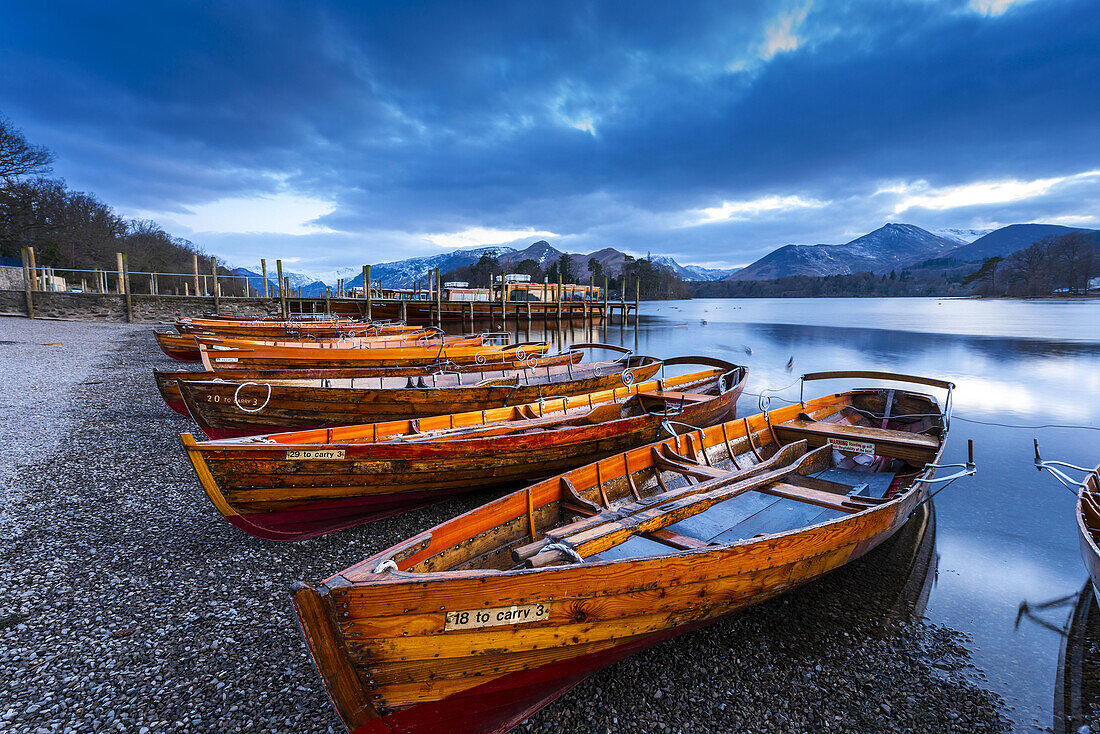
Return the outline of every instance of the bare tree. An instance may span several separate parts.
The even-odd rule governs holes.
[[[1087,292],[1089,282],[1095,271],[1095,245],[1092,233],[1080,232],[1071,232],[1056,238],[1049,248],[1055,277],[1058,283],[1071,292]]]
[[[21,131],[7,118],[0,114],[0,188],[7,189],[21,178],[31,176],[41,176],[50,172],[54,156],[47,148],[29,143]]]

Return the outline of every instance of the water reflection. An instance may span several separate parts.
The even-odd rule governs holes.
[[[1056,734],[1076,734],[1086,727],[1092,731],[1100,731],[1100,611],[1090,586],[1087,582],[1079,593],[1064,634],[1064,639],[1059,661],[1054,701],[1054,730]]]

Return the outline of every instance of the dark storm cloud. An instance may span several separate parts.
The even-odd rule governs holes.
[[[859,3],[404,3],[52,4],[9,7],[0,16],[0,109],[59,155],[58,172],[127,211],[180,212],[208,201],[286,191],[334,202],[336,209],[321,222],[337,232],[442,232],[477,226],[554,231],[572,246],[650,248],[689,260],[743,262],[782,242],[834,241],[880,226],[891,208],[877,208],[875,191],[888,180],[948,186],[986,179],[1064,176],[1100,167],[1097,139],[1100,7],[1086,0],[1034,0],[989,17],[960,3],[874,1]],[[733,200],[795,194],[829,204],[683,229],[683,212]],[[1065,214],[1076,202],[1069,194],[1019,208],[1031,218]],[[960,211],[966,219],[1012,217],[1011,203],[986,212]],[[947,221],[946,213],[912,211],[932,222]]]

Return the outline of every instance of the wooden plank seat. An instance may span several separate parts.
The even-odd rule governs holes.
[[[707,395],[696,393],[654,390],[652,391],[640,391],[636,394],[645,403],[648,399],[650,403],[658,401],[668,404],[677,404],[682,403],[687,404],[704,402],[713,399],[714,395]]]
[[[838,442],[844,451],[844,442],[873,445],[873,450],[867,453],[897,458],[917,466],[933,461],[940,445],[936,437],[896,430],[796,419],[771,426],[777,439],[783,443],[804,439],[812,446],[816,447]]]

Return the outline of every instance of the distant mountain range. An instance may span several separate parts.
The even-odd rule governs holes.
[[[437,267],[444,273],[456,268],[475,264],[483,254],[494,255],[505,268],[514,267],[524,260],[535,260],[542,269],[547,269],[565,253],[555,248],[543,239],[521,250],[502,246],[464,249],[428,256],[372,265],[371,278],[390,288],[408,288],[416,282],[426,283],[430,273]],[[614,276],[620,274],[627,255],[612,247],[589,253],[569,253],[574,273],[578,274],[578,280],[584,280],[588,273],[588,261],[594,257],[601,265],[605,273]],[[653,257],[655,263],[672,271],[685,280],[717,280],[732,272],[728,270],[713,270],[697,266],[682,266],[670,257]],[[346,282],[347,287],[362,287],[362,272]]]
[[[669,256],[654,256],[651,261],[688,282],[765,280],[796,275],[818,276],[851,274],[864,272],[887,273],[946,258],[962,263],[971,262],[979,263],[992,256],[1005,256],[1022,249],[1043,238],[1077,231],[1092,232],[1100,238],[1100,231],[1045,224],[1014,224],[994,230],[944,229],[934,233],[911,224],[890,223],[845,244],[789,245],[778,248],[743,269],[711,269],[695,265],[682,265]],[[533,259],[545,270],[565,254],[541,239],[521,250],[502,246],[472,248],[372,265],[372,278],[388,288],[408,288],[417,282],[426,283],[430,274],[437,266],[444,273],[476,262],[485,254],[494,255],[505,268],[514,267],[524,260]],[[586,280],[589,259],[595,258],[610,276],[620,275],[628,254],[613,248],[606,248],[590,253],[568,253],[578,280]],[[326,283],[314,276],[284,271],[292,288],[302,288],[303,294],[322,297]],[[348,268],[336,273],[346,279],[346,288],[362,288],[362,269]],[[246,268],[233,271],[246,277],[254,290],[263,291],[263,280],[261,274]],[[268,273],[273,292],[277,293],[276,275]]]
[[[933,258],[942,256],[959,247],[960,241],[939,236],[913,225],[891,223],[842,245],[787,245],[772,252],[741,270],[725,278],[729,280],[765,280],[794,275],[811,275],[815,276],[849,274],[860,272],[889,272]]]
[[[952,258],[977,262],[996,256],[1006,256],[1021,249],[1025,249],[1038,240],[1052,236],[1056,237],[1073,232],[1096,232],[1096,230],[1091,230],[1044,224],[1014,224],[995,230],[963,247],[959,247],[950,254]]]
[[[798,275],[814,276],[845,275],[864,272],[883,273],[918,265],[927,261],[948,258],[960,262],[981,262],[992,256],[1006,256],[1048,236],[1056,236],[1075,231],[1098,232],[1055,225],[1035,224],[1011,225],[985,233],[969,242],[966,238],[983,230],[943,230],[936,234],[910,224],[890,223],[843,245],[786,245],[775,250],[746,267],[722,279],[733,281],[765,280]]]

